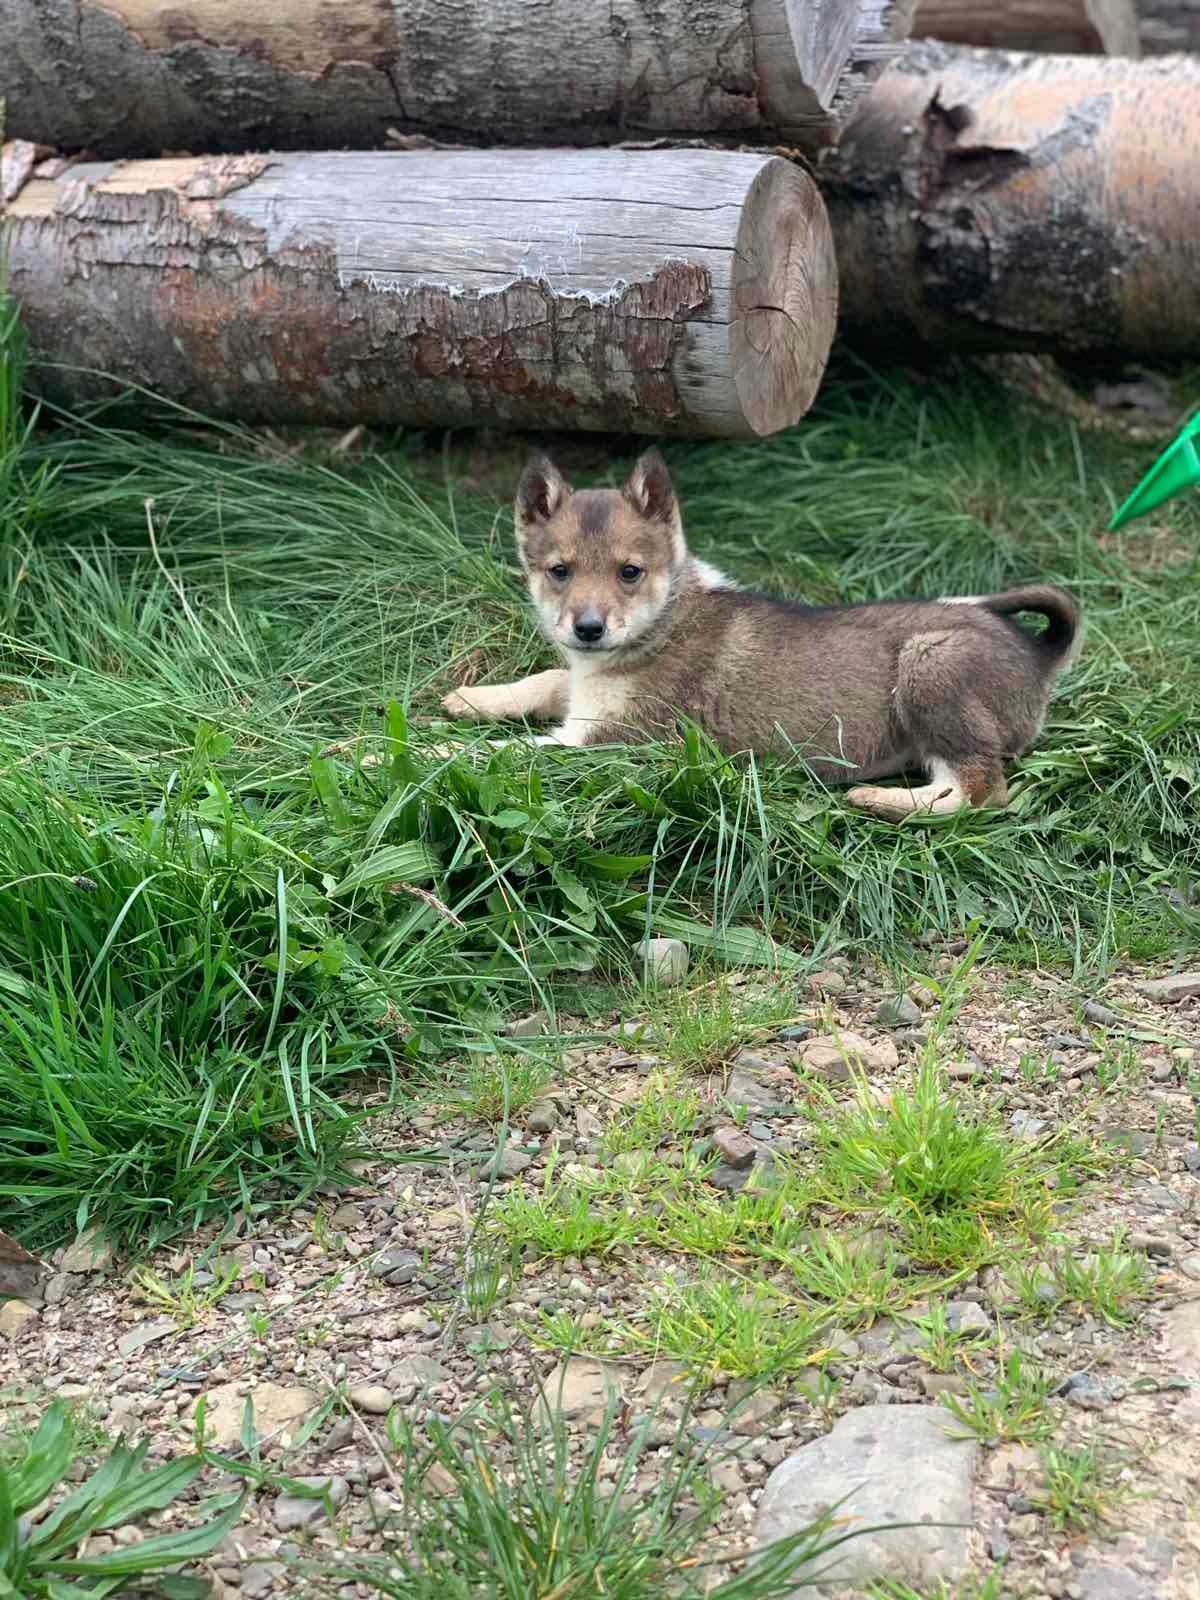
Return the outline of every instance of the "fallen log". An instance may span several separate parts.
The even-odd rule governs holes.
[[[776,156],[714,150],[667,151],[429,152],[252,156],[76,166],[57,179],[31,178],[8,207],[8,285],[24,316],[35,384],[50,398],[76,405],[131,382],[206,412],[261,423],[479,424],[732,436],[766,435],[798,421],[816,394],[836,326],[836,268],[827,217],[815,184],[801,168]]]
[[[985,5],[976,0],[919,0],[912,29],[912,38],[935,38],[946,42],[982,47],[1047,52],[1120,55],[1135,58],[1141,54],[1138,14],[1134,0],[991,0]]]
[[[859,89],[895,56],[906,35],[913,0],[657,0],[651,7],[640,0],[552,0],[533,8],[524,0],[483,0],[470,6],[437,0],[295,0],[289,4],[205,0],[169,7],[143,0],[4,0],[0,95],[8,103],[8,136],[106,156],[157,156],[165,152],[381,146],[390,131],[468,143],[606,145],[628,137],[722,135],[742,140],[787,139],[814,149],[829,141]]]
[[[1039,57],[967,50],[926,42],[917,44],[878,81],[821,172],[838,251],[842,327],[852,339],[875,352],[899,354],[923,347],[1136,357],[1200,354],[1200,161],[1200,60],[1174,57],[1135,62],[1097,57]]]
[[[1146,54],[1200,52],[1200,0],[1139,0],[1141,50]]]

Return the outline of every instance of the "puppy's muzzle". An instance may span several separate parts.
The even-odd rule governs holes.
[[[573,626],[574,637],[582,643],[589,646],[597,644],[604,636],[606,629],[605,621],[597,612],[589,610],[581,613],[576,617]]]

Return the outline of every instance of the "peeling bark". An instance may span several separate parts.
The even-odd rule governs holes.
[[[182,0],[169,7],[139,0],[0,0],[0,98],[8,97],[8,134],[108,156],[156,156],[165,151],[379,147],[390,130],[460,142],[606,144],[628,137],[662,135],[791,140],[815,150],[833,137],[846,103],[894,57],[905,35],[912,0],[549,0],[535,8],[526,0],[290,0],[286,5],[257,0]]]
[[[777,157],[701,150],[649,152],[459,152],[218,158],[77,166],[56,180],[32,178],[9,208],[9,281],[28,330],[35,385],[70,405],[109,394],[129,381],[204,411],[262,422],[478,424],[741,436],[769,433],[799,420],[815,395],[835,329],[836,285],[832,238],[817,188],[801,169]]]
[[[975,0],[919,0],[912,32],[914,38],[936,38],[946,42],[982,47],[1047,52],[1120,55],[1137,59],[1141,52],[1137,11],[1134,0],[991,0],[986,6]]]
[[[1200,60],[1182,58],[1135,62],[1095,57],[1040,57],[960,49],[929,42],[915,45],[877,84],[821,173],[838,249],[842,326],[851,337],[875,350],[898,352],[923,346],[1133,356],[1200,354],[1200,161]]]

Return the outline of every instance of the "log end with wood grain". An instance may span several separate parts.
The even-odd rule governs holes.
[[[48,396],[74,406],[131,383],[209,414],[262,423],[471,425],[754,437],[798,422],[816,395],[836,327],[836,269],[831,229],[816,185],[801,168],[776,156],[719,150],[308,153],[73,166],[57,178],[29,177],[9,204],[8,279],[28,331],[34,383]]]

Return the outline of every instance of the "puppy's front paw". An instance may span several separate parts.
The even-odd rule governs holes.
[[[479,706],[466,699],[462,690],[453,690],[441,699],[442,709],[454,720],[480,720],[485,714]]]

